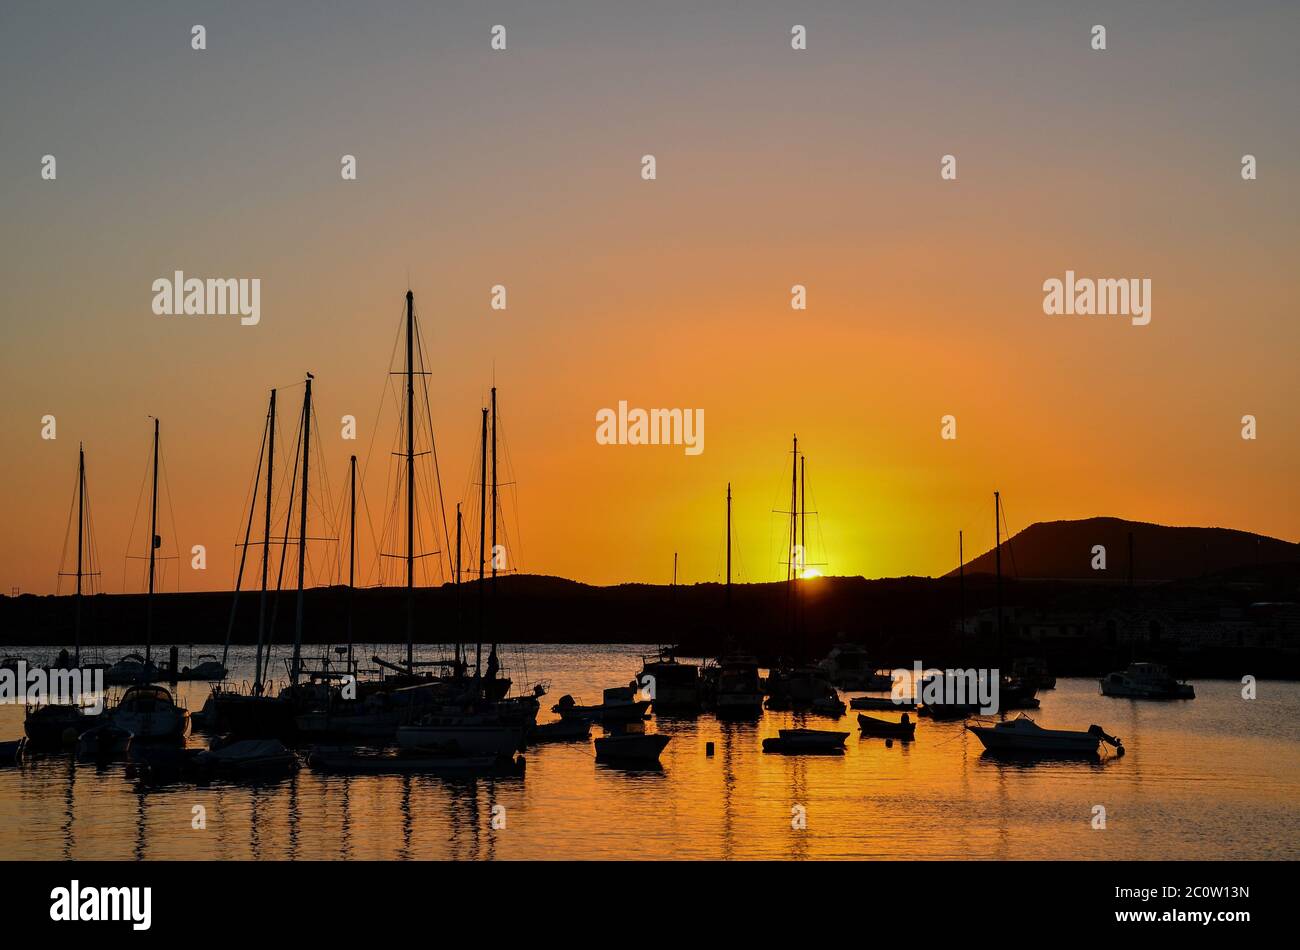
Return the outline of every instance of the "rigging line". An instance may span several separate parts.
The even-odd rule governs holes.
[[[77,496],[80,491],[81,473],[79,465],[77,477],[74,481],[74,491],[70,503],[64,540],[56,576],[56,594],[62,594],[62,585],[63,570],[67,565],[67,549],[71,534],[71,528],[73,513],[76,507]]]
[[[242,520],[242,513],[246,508],[249,512],[249,523],[251,524],[256,505],[257,488],[260,484],[260,479],[267,438],[269,430],[269,419],[264,418],[262,429],[262,435],[255,475],[240,511]],[[240,568],[239,575],[236,580],[237,588],[242,579],[242,571],[243,559],[246,555],[245,551],[240,556]],[[245,544],[247,544],[248,532],[245,531]],[[238,538],[238,524],[236,530],[236,538]]]
[[[177,562],[176,575],[177,592],[180,593],[180,582],[181,570],[179,550],[179,537],[176,526],[174,510],[174,503],[167,471],[166,456],[164,455],[161,462],[163,474],[163,484],[167,499],[168,507],[171,517],[173,537],[173,546]]]
[[[127,552],[129,552],[131,539],[133,538],[139,515],[139,510],[142,502],[144,487],[147,481],[150,468],[148,459],[151,455],[151,447],[150,452],[146,457],[145,469],[137,498],[137,502],[128,539]],[[129,553],[124,556],[123,585],[123,592],[127,587],[126,569],[129,565],[130,558]],[[151,537],[148,544],[152,545]],[[150,441],[150,448],[153,443]]]
[[[428,377],[423,375],[421,379],[428,425],[430,450],[433,457],[435,478],[438,491],[438,500],[443,529],[443,538],[449,538],[447,521],[445,498],[443,494],[437,448],[428,389]],[[415,321],[415,329],[416,347],[418,351],[420,367],[423,372],[426,368],[423,338],[418,317]],[[445,545],[448,555],[448,575],[453,569],[450,560],[450,543]]]

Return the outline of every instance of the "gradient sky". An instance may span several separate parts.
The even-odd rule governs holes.
[[[208,545],[208,572],[181,571],[181,589],[227,588],[268,391],[315,373],[324,460],[337,494],[351,450],[365,458],[408,282],[428,337],[431,400],[450,514],[471,476],[481,407],[495,372],[518,497],[516,567],[601,583],[669,580],[676,550],[685,582],[721,577],[725,483],[734,483],[741,580],[778,578],[790,435],[799,433],[820,524],[812,556],[834,574],[941,574],[956,565],[956,531],[966,529],[968,556],[992,545],[991,490],[1003,490],[1009,526],[1096,515],[1240,528],[1300,540],[1298,267],[1297,5],[1253,2],[1247,14],[1222,3],[690,2],[276,4],[10,3],[0,8],[0,448],[0,587],[53,591],[74,483],[77,440],[84,440],[106,591],[123,590],[128,536],[146,462],[150,414],[160,415],[179,546]],[[151,282],[178,269],[195,276],[261,277],[262,324],[153,315]],[[1152,278],[1153,322],[1044,316],[1042,282],[1069,269],[1088,276]],[[705,409],[705,453],[694,458],[673,447],[599,447],[594,413],[618,404]],[[382,512],[389,437],[379,433],[365,491]],[[362,422],[356,444],[337,437],[343,412]],[[489,310],[489,288],[508,286],[509,311]],[[509,50],[488,49],[492,24],[507,25]],[[1107,25],[1109,50],[1089,49],[1091,24]],[[793,23],[809,27],[809,50],[789,49]],[[942,154],[957,155],[958,181],[939,180]],[[359,181],[340,180],[342,154],[357,155]],[[641,154],[657,155],[658,181],[640,180]],[[1240,180],[1242,154],[1258,156],[1259,180]],[[808,311],[788,307],[793,283],[808,286]],[[1258,416],[1258,441],[1240,439],[1242,414]],[[190,50],[191,24],[207,26],[208,50]],[[58,417],[58,440],[39,439],[43,414]],[[958,417],[958,440],[939,439],[945,413]],[[58,181],[40,179],[45,153],[58,158]],[[362,537],[363,577],[373,577],[373,544]]]

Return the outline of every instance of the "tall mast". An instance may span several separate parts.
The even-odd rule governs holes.
[[[153,618],[153,598],[155,586],[155,571],[156,549],[159,545],[159,539],[157,535],[157,492],[160,421],[155,416],[154,423],[152,480],[151,495],[151,507],[148,590],[146,616],[145,670],[150,665]]]
[[[808,555],[806,543],[806,519],[807,515],[805,485],[806,463],[806,457],[801,455],[800,460],[800,543],[802,554],[802,570],[806,575],[806,559]]]
[[[347,632],[347,669],[350,674],[353,670],[353,623],[355,587],[355,538],[356,516],[356,455],[351,455],[350,460],[350,517],[349,540],[349,582]]]
[[[789,630],[792,638],[796,630],[795,611],[795,599],[796,595],[794,587],[795,569],[795,547],[797,540],[798,499],[797,494],[798,442],[796,434],[793,438],[792,463],[791,501],[789,513],[791,519],[788,531],[787,560],[787,616]]]
[[[83,566],[83,530],[85,479],[84,460],[84,443],[79,443],[78,494],[77,564],[74,628],[74,661],[76,666],[80,667],[81,614]]]
[[[482,426],[480,470],[481,474],[480,487],[480,513],[478,591],[479,611],[479,629],[476,650],[476,681],[481,675],[482,643],[484,627],[484,581],[485,573],[484,550],[485,535],[487,468],[487,439],[488,411],[485,407],[482,411]]]
[[[407,310],[406,331],[407,397],[407,596],[407,662],[408,672],[413,672],[414,601],[414,514],[415,496],[414,463],[414,397],[413,340],[414,336],[413,293],[409,288],[406,297]]]
[[[1000,663],[1003,641],[1002,581],[1000,549],[1000,492],[995,491],[995,554],[996,576],[996,596],[998,659]]]
[[[457,675],[459,675],[461,658],[461,644],[460,637],[463,631],[463,622],[461,604],[461,593],[460,589],[462,568],[462,539],[463,525],[462,504],[457,502],[457,528],[456,543],[455,584],[457,621],[457,640],[455,646],[455,658]]]
[[[302,481],[300,505],[300,529],[298,543],[298,569],[294,648],[291,669],[291,679],[295,694],[299,678],[301,662],[301,648],[303,628],[303,611],[305,566],[309,488],[308,475],[310,451],[311,395],[312,374],[308,373],[305,383],[302,429]]]
[[[675,550],[674,555],[674,560],[672,580],[672,586],[675,588],[677,584],[678,554]]]
[[[265,513],[261,578],[261,589],[258,612],[258,635],[255,664],[254,695],[260,695],[262,691],[262,666],[266,611],[268,571],[269,564],[272,512],[273,467],[276,424],[276,389],[271,390],[268,414],[268,447],[266,469]]]
[[[497,626],[497,572],[497,527],[499,502],[498,491],[497,452],[497,413],[496,396],[497,390],[494,385],[491,389],[491,457],[492,473],[491,496],[491,548],[492,556],[491,563],[493,626],[493,640],[492,649],[495,650],[495,637]]]

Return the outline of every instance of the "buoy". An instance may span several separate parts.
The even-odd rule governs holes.
[[[715,751],[714,741],[707,741],[706,744],[706,756],[713,756]]]
[[[892,748],[893,744],[893,738],[886,738],[885,742],[886,748]]]

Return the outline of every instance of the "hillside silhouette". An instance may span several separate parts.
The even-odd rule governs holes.
[[[1126,580],[1130,571],[1129,537],[1133,544],[1132,574],[1135,581],[1162,581],[1197,578],[1238,568],[1266,564],[1300,562],[1300,544],[1228,528],[1176,527],[1104,517],[1035,523],[1002,543],[1002,570],[1004,577],[1092,580]],[[966,563],[966,574],[995,573],[995,550],[991,549]],[[1095,545],[1105,546],[1106,571],[1092,569]],[[946,576],[958,576],[956,569]]]

